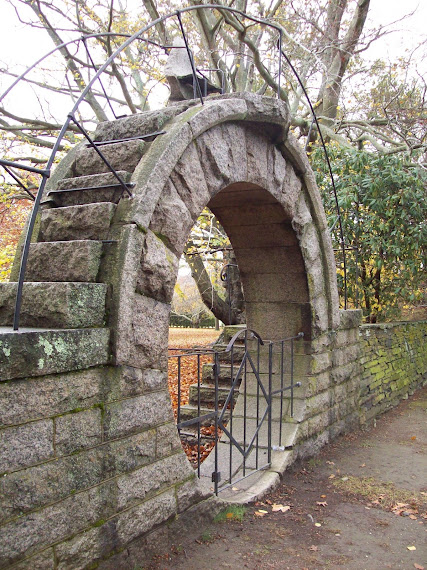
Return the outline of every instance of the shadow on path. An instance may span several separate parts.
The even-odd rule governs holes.
[[[376,421],[376,426],[368,430],[343,436],[327,447],[316,457],[294,466],[291,472],[286,473],[280,486],[261,503],[249,506],[241,523],[230,518],[201,528],[199,536],[189,536],[167,552],[154,558],[152,562],[139,568],[170,568],[192,570],[220,568],[279,569],[333,569],[362,570],[427,568],[427,386]],[[281,505],[284,509],[274,512],[273,505]]]

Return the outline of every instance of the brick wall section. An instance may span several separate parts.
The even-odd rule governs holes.
[[[194,473],[182,452],[173,417],[168,393],[165,389],[165,373],[154,369],[140,370],[129,367],[101,367],[79,372],[9,380],[0,391],[0,529],[0,568],[19,562],[16,568],[80,568],[124,547],[134,537],[188,508],[187,495],[194,494]]]
[[[369,424],[377,416],[389,408],[395,406],[405,397],[427,381],[427,320],[418,322],[407,322],[367,325],[362,325],[359,332],[361,345],[361,387],[360,392],[361,424]]]

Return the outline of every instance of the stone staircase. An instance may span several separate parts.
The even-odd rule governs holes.
[[[133,185],[129,182],[133,172],[154,139],[161,134],[165,122],[184,109],[178,108],[144,113],[138,122],[138,132],[134,133],[136,121],[131,117],[98,125],[94,137],[104,155],[116,171],[124,184],[112,173],[94,148],[82,144],[74,154],[74,159],[65,170],[65,178],[49,181],[50,189],[43,198],[37,228],[32,237],[23,291],[19,335],[32,334],[32,340],[28,341],[28,348],[34,340],[34,333],[49,330],[57,335],[66,330],[75,345],[83,330],[86,339],[92,335],[98,345],[102,336],[103,349],[98,352],[104,354],[100,363],[98,358],[96,364],[107,364],[109,348],[108,314],[109,292],[109,275],[102,267],[116,244],[114,233],[114,220],[118,202],[129,198]],[[17,282],[0,283],[0,331],[7,350],[16,331],[11,331],[17,287]],[[17,279],[19,262],[15,261],[12,278]],[[49,372],[44,366],[39,366],[35,373],[41,375]],[[7,362],[0,362],[0,372],[7,371]],[[77,365],[70,363],[68,369],[77,369]],[[29,357],[29,367],[35,364]],[[106,329],[100,336],[99,328]],[[23,369],[23,376],[30,371]]]
[[[218,403],[220,410],[229,395],[231,384],[231,380],[238,371],[244,352],[244,342],[239,339],[235,345],[233,356],[233,371],[230,360],[230,353],[226,353],[225,350],[230,340],[237,331],[245,328],[245,325],[232,325],[224,327],[223,332],[213,347],[219,354],[219,358],[220,368],[218,378]],[[196,418],[211,413],[215,408],[215,380],[213,368],[213,364],[209,363],[203,365],[200,385],[197,383],[191,385],[189,391],[189,399],[188,403],[180,407],[180,420],[184,421]],[[181,435],[187,442],[197,435],[197,426],[189,426],[184,429]],[[200,424],[204,427],[209,427],[215,424],[210,418]],[[239,393],[240,381],[235,390],[235,402]],[[227,419],[228,414],[224,415]]]

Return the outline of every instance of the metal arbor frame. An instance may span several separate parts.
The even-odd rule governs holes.
[[[82,35],[80,38],[66,42],[57,46],[33,64],[12,83],[0,97],[0,103],[26,75],[52,54],[71,44],[82,42],[88,54],[89,60],[93,62],[88,50],[87,39],[106,36],[118,36],[127,38],[97,70],[95,74],[75,102],[67,117],[60,131],[46,165],[45,169],[34,168],[12,161],[0,159],[0,164],[13,179],[18,180],[10,168],[16,168],[43,176],[35,198],[24,185],[19,184],[33,199],[33,208],[29,221],[23,247],[20,265],[14,315],[13,329],[18,331],[19,325],[23,286],[30,245],[37,215],[47,181],[51,174],[51,170],[56,156],[66,132],[73,123],[99,155],[117,180],[123,191],[132,197],[129,187],[111,165],[98,147],[76,118],[76,111],[87,96],[95,82],[99,81],[115,118],[117,119],[101,80],[101,76],[112,62],[134,41],[143,41],[158,45],[151,41],[141,37],[145,32],[167,20],[173,18],[177,18],[179,26],[191,64],[193,76],[193,87],[203,105],[204,97],[197,79],[197,71],[182,21],[181,15],[195,10],[215,9],[228,12],[276,30],[278,34],[277,48],[278,52],[278,70],[277,95],[280,99],[281,88],[282,58],[286,61],[300,84],[306,97],[314,120],[318,128],[325,156],[328,164],[337,210],[337,222],[339,223],[341,247],[344,264],[344,304],[347,309],[347,298],[346,251],[339,204],[332,170],[317,118],[307,93],[298,74],[282,48],[283,29],[278,25],[263,19],[254,17],[234,8],[212,4],[207,4],[196,6],[191,6],[180,9],[158,18],[137,31],[132,35],[110,33]],[[167,49],[175,46],[158,46]]]

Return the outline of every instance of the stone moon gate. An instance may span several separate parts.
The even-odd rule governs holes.
[[[117,200],[114,178],[94,151],[81,143],[63,159],[51,179],[31,248],[24,292],[20,332],[2,329],[0,339],[2,468],[0,482],[1,566],[41,568],[86,568],[122,552],[178,515],[214,508],[221,502],[196,479],[179,442],[167,386],[167,354],[169,311],[180,258],[194,222],[206,205],[216,214],[231,240],[241,274],[246,305],[247,325],[265,338],[277,340],[304,332],[297,359],[299,388],[295,420],[287,436],[286,450],[274,452],[272,466],[239,499],[245,501],[254,499],[276,483],[288,464],[299,456],[311,454],[341,432],[358,424],[359,311],[339,311],[334,254],[323,207],[306,155],[289,132],[290,117],[286,103],[249,93],[209,97],[203,106],[192,101],[98,125],[95,141],[121,140],[102,149],[130,186],[134,197]],[[0,324],[10,326],[17,283],[10,282],[0,288]],[[134,138],[158,132],[149,143]]]

